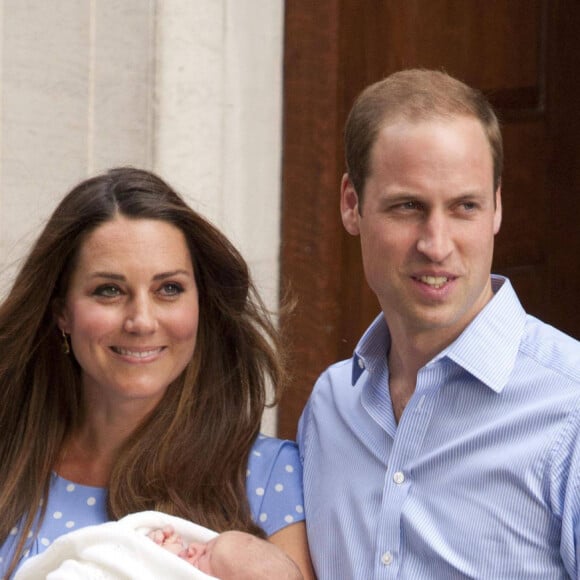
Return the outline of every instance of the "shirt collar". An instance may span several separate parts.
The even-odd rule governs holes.
[[[495,391],[500,392],[507,382],[515,363],[526,320],[526,314],[517,297],[509,280],[501,276],[491,275],[494,296],[458,338],[427,364],[432,364],[446,356]],[[354,386],[365,370],[371,372],[380,364],[385,364],[386,354],[390,345],[390,334],[382,312],[375,319],[360,339],[355,350],[352,363],[352,385]]]
[[[435,358],[446,356],[496,392],[500,392],[505,386],[514,367],[526,321],[526,314],[509,280],[503,277],[492,275],[493,297],[457,339]]]
[[[354,351],[352,369],[352,385],[354,386],[364,371],[367,370],[371,373],[380,364],[384,365],[386,360],[386,355],[390,346],[390,334],[383,313],[380,313],[374,320],[365,332],[359,341]]]

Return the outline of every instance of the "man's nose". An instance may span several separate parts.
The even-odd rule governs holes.
[[[420,228],[417,244],[418,251],[427,257],[433,262],[442,262],[451,254],[453,247],[451,227],[443,212],[431,212],[425,219]]]

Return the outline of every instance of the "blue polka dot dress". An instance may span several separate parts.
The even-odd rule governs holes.
[[[247,494],[253,518],[264,531],[269,536],[290,524],[304,520],[302,485],[302,470],[296,443],[263,436],[259,436],[254,444],[248,461],[247,478]],[[108,521],[106,510],[107,490],[103,488],[75,484],[53,473],[45,518],[38,535],[31,537],[22,561],[43,551],[58,537],[72,530]],[[0,577],[4,577],[7,568],[11,560],[12,552],[18,539],[19,530],[16,526],[0,549]]]

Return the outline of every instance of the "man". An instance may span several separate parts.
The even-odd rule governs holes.
[[[319,580],[382,578],[427,579],[479,578],[510,579],[579,578],[580,516],[580,343],[525,313],[507,279],[490,275],[494,238],[501,225],[502,141],[496,116],[482,95],[442,72],[413,70],[399,72],[363,91],[348,118],[345,132],[347,171],[341,185],[341,214],[347,232],[359,236],[366,279],[379,301],[382,311],[360,340],[352,359],[331,366],[318,380],[299,424],[299,442],[304,465],[305,505],[310,546]]]

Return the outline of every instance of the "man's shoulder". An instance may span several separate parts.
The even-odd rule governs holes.
[[[520,352],[534,361],[541,366],[559,373],[580,385],[580,342],[556,328],[528,314],[525,328],[520,347]]]
[[[314,418],[328,422],[334,421],[338,408],[346,409],[352,406],[352,399],[359,396],[358,389],[352,386],[352,378],[353,358],[336,362],[327,367],[319,376],[313,388],[301,418],[302,427],[305,428]]]
[[[361,337],[351,357],[332,363],[320,375],[315,386],[323,389],[332,386],[353,386],[357,384],[364,371],[379,368],[386,358],[390,336],[383,313],[379,313],[371,323]]]
[[[329,365],[323,372],[320,376],[320,378],[326,375],[328,375],[334,378],[338,378],[340,379],[344,377],[348,378],[350,381],[350,374],[355,357],[352,357],[337,361]]]
[[[312,395],[313,395],[321,391],[325,393],[325,391],[352,387],[352,380],[353,358],[349,358],[335,362],[328,366],[319,376],[313,388]]]

